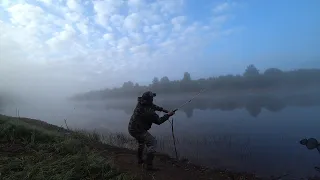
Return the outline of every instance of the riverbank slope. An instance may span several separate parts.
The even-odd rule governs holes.
[[[82,131],[73,131],[52,125],[39,120],[24,118],[18,118],[0,115],[0,179],[6,180],[27,179],[58,179],[108,179],[127,180],[131,179],[160,180],[200,180],[205,179],[224,180],[233,179],[238,180],[242,179],[251,180],[259,179],[252,174],[242,173],[236,173],[210,169],[194,165],[185,161],[177,161],[163,154],[157,154],[155,160],[155,166],[160,170],[153,172],[147,172],[140,166],[136,164],[136,156],[134,151],[116,147],[101,143],[99,135]]]

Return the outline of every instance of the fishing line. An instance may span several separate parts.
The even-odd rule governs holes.
[[[177,160],[179,159],[177,150],[176,145],[176,139],[174,133],[174,122],[172,117],[171,122],[169,119],[168,121],[170,122],[171,126],[171,131],[173,140],[173,144],[176,158]],[[192,100],[199,96],[200,94],[206,91],[206,89],[201,89],[203,90],[200,90],[197,94],[187,101],[179,106],[179,107],[172,111],[175,112],[176,112],[176,111],[184,106],[189,103],[193,101]]]
[[[193,102],[191,101],[200,95],[200,94],[206,91],[206,89],[201,89],[203,90],[200,90],[197,94],[187,101],[179,106],[179,107],[172,111],[174,112],[181,108],[187,104],[191,102]]]

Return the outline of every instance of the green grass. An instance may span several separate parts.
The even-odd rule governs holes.
[[[112,159],[104,156],[95,149],[94,144],[100,142],[99,135],[80,132],[73,132],[46,123],[41,121],[26,119],[19,119],[0,115],[0,179],[7,180],[28,180],[26,179],[38,180],[42,179],[55,180],[102,179],[113,179],[122,180],[135,179],[128,175],[120,172],[112,166]]]

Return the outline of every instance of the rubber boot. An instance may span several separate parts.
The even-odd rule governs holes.
[[[137,156],[138,160],[138,164],[143,164],[144,163],[143,158],[143,148],[138,148],[138,152]]]
[[[157,170],[153,167],[153,163],[154,155],[153,153],[148,153],[147,155],[145,169],[149,171]]]

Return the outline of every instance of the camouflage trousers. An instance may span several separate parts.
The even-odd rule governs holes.
[[[142,153],[144,151],[144,147],[147,146],[147,153],[150,154],[154,154],[156,151],[157,142],[155,138],[147,131],[146,131],[142,133],[130,133],[130,135],[134,137],[137,140],[138,144],[138,152]]]

